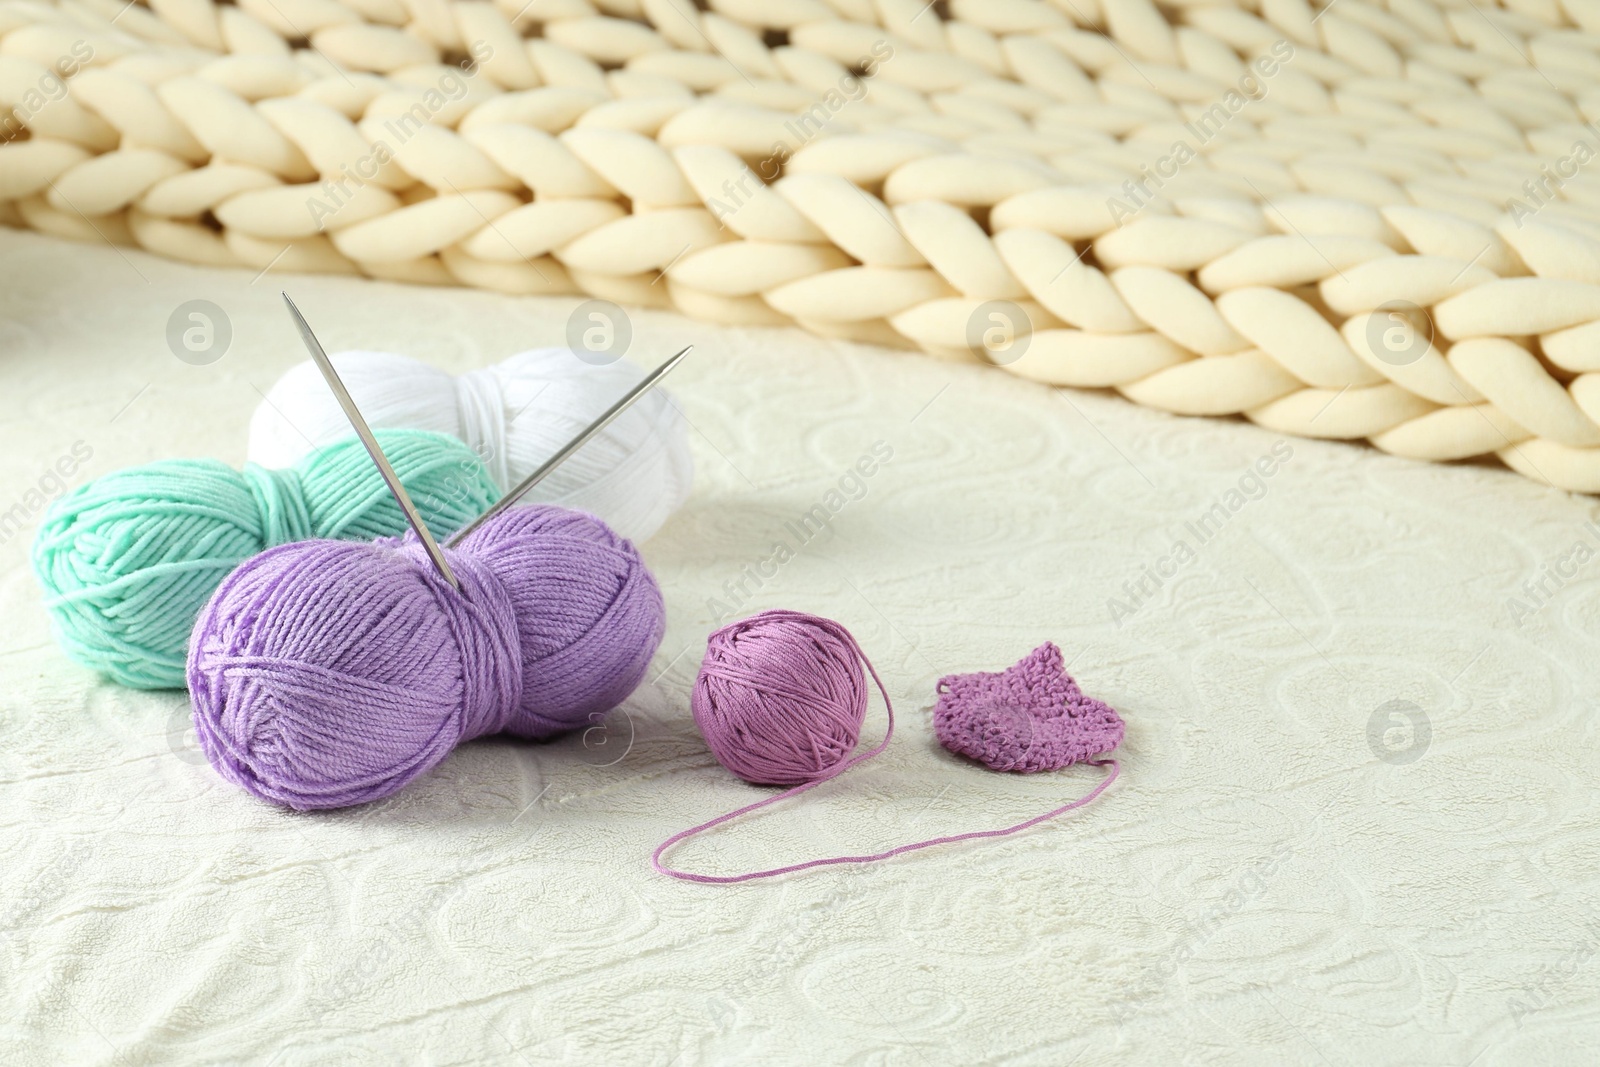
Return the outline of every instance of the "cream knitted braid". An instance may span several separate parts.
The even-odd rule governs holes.
[[[0,102],[14,109],[0,148],[0,220],[79,240],[107,240],[202,264],[333,272],[524,293],[586,293],[726,323],[797,323],[821,334],[920,347],[943,358],[986,358],[1043,383],[1115,389],[1133,401],[1181,414],[1241,415],[1286,434],[1367,440],[1390,453],[1440,461],[1494,453],[1519,472],[1570,490],[1600,492],[1600,185],[1589,174],[1600,140],[1600,0],[1338,0],[1317,9],[1300,0],[939,0],[566,0],[147,0],[0,0]],[[1018,336],[993,351],[973,340],[1009,315]]]

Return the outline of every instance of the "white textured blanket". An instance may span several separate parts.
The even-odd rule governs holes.
[[[276,291],[288,287],[330,349],[357,346],[415,354],[456,372],[561,339],[577,298],[523,298],[355,280],[193,269],[146,255],[0,230],[0,1017],[0,1063],[351,1064],[1079,1063],[1556,1064],[1600,1059],[1600,849],[1595,658],[1600,636],[1600,536],[1594,505],[1492,467],[1426,465],[1234,423],[1173,418],[1092,393],[1055,391],[994,371],[829,342],[793,330],[710,328],[665,312],[633,311],[633,355],[648,365],[691,340],[699,347],[671,384],[696,430],[697,486],[686,508],[643,548],[666,593],[670,629],[652,676],[603,734],[545,745],[476,741],[392,800],[354,811],[288,815],[223,784],[195,749],[182,695],[127,692],[86,675],[54,648],[26,555],[46,498],[114,467],[187,454],[242,461],[248,416],[279,372],[304,357]],[[1061,644],[1081,684],[1128,719],[1123,778],[1096,804],[1009,840],[933,849],[887,863],[731,887],[687,885],[651,873],[646,856],[665,835],[758,795],[712,762],[687,715],[687,689],[715,618],[779,605],[829,615],[850,626],[889,683],[902,724],[890,751],[835,784],[675,852],[680,866],[726,873],[1010,823],[1087,791],[1096,772],[1004,777],[939,749],[926,715],[942,673],[1005,667],[1048,638]],[[198,298],[222,307],[233,329],[228,353],[200,367],[173,358],[164,336],[173,309]],[[840,479],[873,449],[893,452],[859,488]],[[822,503],[830,530],[801,544],[795,522]]]

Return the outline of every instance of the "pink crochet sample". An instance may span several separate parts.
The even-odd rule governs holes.
[[[1123,740],[1125,724],[1114,708],[1083,693],[1065,669],[1061,649],[1048,641],[1012,667],[1000,672],[953,675],[940,679],[937,688],[940,695],[933,712],[935,732],[945,748],[978,761],[995,770],[1029,773],[1058,769],[1110,752]]]

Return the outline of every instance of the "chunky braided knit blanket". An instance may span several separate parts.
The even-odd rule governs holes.
[[[1600,146],[1600,0],[1335,0],[1321,7],[1294,0],[620,0],[61,0],[0,2],[0,222],[210,264],[343,273],[534,294],[586,293],[618,303],[668,306],[725,324],[798,324],[823,335],[918,347],[943,358],[983,358],[1042,383],[1114,389],[1135,402],[1182,414],[1241,415],[1282,433],[1366,440],[1391,453],[1435,461],[1494,455],[1519,472],[1569,490],[1600,492],[1600,189],[1588,173]]]

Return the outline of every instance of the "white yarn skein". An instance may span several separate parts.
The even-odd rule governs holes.
[[[373,428],[411,428],[445,433],[461,439],[482,458],[502,491],[513,487],[641,380],[645,372],[625,359],[602,365],[585,362],[567,348],[549,348],[520,353],[492,366],[457,376],[408,357],[383,352],[346,351],[330,357],[348,389]],[[694,472],[685,419],[659,386],[636,403],[538,485],[523,501],[552,503],[597,515],[623,536],[637,542],[648,539],[689,496]],[[290,467],[312,450],[353,435],[347,420],[314,364],[307,360],[291,368],[270,390],[251,418],[248,459],[268,468]]]

